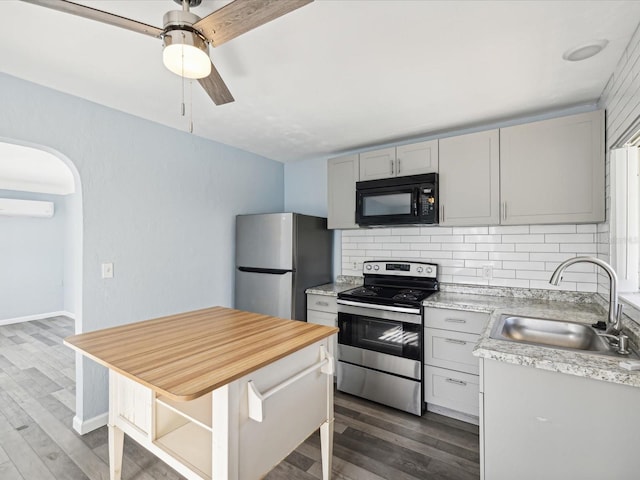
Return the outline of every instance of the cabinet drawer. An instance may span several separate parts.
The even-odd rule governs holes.
[[[332,296],[325,295],[311,294],[307,294],[307,309],[326,312],[331,313],[336,313],[337,311],[336,297]]]
[[[437,367],[425,366],[425,378],[424,385],[426,402],[460,412],[475,416],[479,416],[479,377],[477,376],[441,368]]]
[[[434,307],[425,307],[425,327],[436,328],[478,334],[480,334],[489,320],[489,313],[472,312],[461,310],[433,308]]]
[[[479,335],[438,329],[425,328],[425,358],[424,362],[429,365],[452,369],[476,375],[479,374],[478,359],[472,355],[473,349],[479,339]]]
[[[328,326],[335,327],[337,326],[337,313],[333,312],[333,313],[309,310],[307,312],[307,322]]]

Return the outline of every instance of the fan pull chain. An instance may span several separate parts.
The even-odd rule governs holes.
[[[185,110],[184,91],[184,78],[183,76],[181,81],[182,83],[182,90],[181,109],[181,116],[185,117]]]
[[[184,63],[184,46],[181,49],[181,114],[184,118],[186,116],[185,93],[185,86]],[[191,79],[189,82],[189,123],[188,130],[189,128],[189,133],[193,133],[193,82]],[[182,33],[183,39],[186,36]],[[185,0],[184,6],[187,5]],[[188,6],[187,9],[188,12]]]
[[[189,108],[189,133],[193,133],[193,80],[190,80],[189,85],[189,101],[190,105]]]
[[[185,87],[184,64],[184,45],[181,48],[181,114],[184,118],[185,114]],[[185,36],[182,32],[183,42]]]

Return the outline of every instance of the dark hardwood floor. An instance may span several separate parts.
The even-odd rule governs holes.
[[[108,479],[107,429],[103,427],[82,437],[71,428],[75,408],[74,353],[62,344],[63,337],[73,334],[73,322],[64,316],[0,327],[0,480],[81,480]],[[336,392],[333,478],[359,480],[446,480],[479,479],[478,427],[430,413],[420,418],[351,396]],[[321,479],[319,435],[317,431],[266,476],[268,480]],[[124,480],[181,479],[180,475],[130,439],[125,438]]]

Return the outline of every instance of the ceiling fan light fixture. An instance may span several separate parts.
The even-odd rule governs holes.
[[[165,33],[164,37],[163,62],[166,68],[172,72],[180,76],[191,79],[198,79],[208,77],[211,72],[211,61],[209,55],[207,43],[198,35],[194,32],[188,30],[176,29]]]

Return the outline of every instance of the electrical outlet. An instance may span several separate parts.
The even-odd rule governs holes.
[[[114,271],[113,270],[113,263],[104,263],[101,265],[102,277],[104,279],[109,278],[113,278]]]
[[[353,262],[353,270],[357,270],[357,262]]]
[[[482,268],[482,275],[483,279],[490,280],[492,279],[492,269],[493,269],[491,265],[484,265]]]

